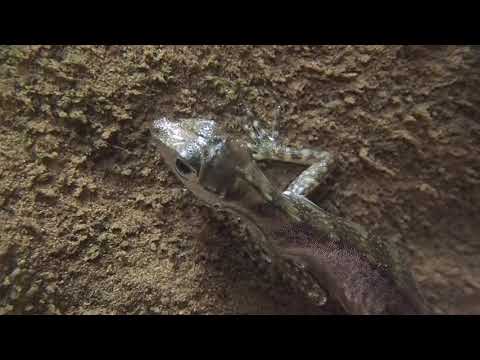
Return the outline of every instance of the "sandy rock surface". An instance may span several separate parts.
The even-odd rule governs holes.
[[[480,313],[480,51],[468,46],[390,46],[164,46],[54,46],[0,47],[0,313],[111,314],[159,313],[164,314],[216,314],[245,313],[262,314],[315,313],[320,311],[297,296],[282,281],[273,281],[247,254],[243,229],[202,206],[169,172],[150,141],[148,125],[156,114],[184,117],[202,116],[215,118],[231,133],[241,136],[234,109],[245,102],[268,122],[275,104],[285,104],[280,133],[291,145],[317,147],[332,151],[340,160],[336,171],[313,199],[321,206],[378,232],[389,244],[407,249],[420,289],[437,313]]]

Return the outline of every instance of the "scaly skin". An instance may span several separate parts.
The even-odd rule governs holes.
[[[306,198],[320,184],[332,167],[333,157],[328,152],[303,149],[294,149],[279,143],[275,117],[271,133],[261,128],[257,120],[244,126],[253,142],[249,143],[234,139],[222,132],[214,121],[202,119],[186,119],[177,121],[161,118],[153,122],[151,129],[152,135],[165,161],[186,187],[209,206],[229,211],[244,220],[250,230],[252,237],[262,248],[270,262],[281,271],[288,271],[286,264],[293,264],[302,272],[311,274],[314,283],[302,282],[316,291],[320,305],[330,297],[342,305],[346,312],[352,314],[422,314],[428,311],[399,251],[392,250],[382,241],[370,235],[358,225],[329,214]],[[257,165],[256,161],[272,159],[306,165],[307,169],[282,192],[274,187]],[[288,276],[295,281],[298,277],[298,270],[296,275]]]

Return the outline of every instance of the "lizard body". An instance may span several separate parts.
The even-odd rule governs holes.
[[[322,305],[329,298],[334,298],[349,314],[420,314],[428,312],[410,273],[405,269],[406,265],[400,254],[387,247],[381,240],[371,235],[360,226],[328,213],[309,200],[307,196],[318,186],[329,172],[333,164],[333,156],[325,151],[291,148],[278,141],[277,118],[275,116],[271,132],[264,130],[256,120],[245,124],[245,129],[250,137],[250,142],[241,141],[225,134],[213,120],[203,119],[185,119],[176,121],[165,118],[156,119],[151,126],[151,133],[166,163],[188,189],[211,207],[227,210],[240,217],[247,225],[254,239],[262,246],[273,266],[283,267],[287,258],[301,270],[310,274],[316,284],[315,291]],[[309,166],[283,191],[276,189],[258,166],[256,162],[271,159]]]

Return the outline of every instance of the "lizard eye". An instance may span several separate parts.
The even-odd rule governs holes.
[[[192,174],[193,172],[193,171],[190,166],[180,159],[177,159],[176,162],[176,170],[178,171],[180,175],[184,176],[188,176]]]

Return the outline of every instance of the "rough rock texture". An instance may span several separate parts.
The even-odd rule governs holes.
[[[480,313],[480,161],[480,52],[473,46],[207,46],[203,47],[111,46],[58,46],[0,47],[0,313],[126,314],[139,313],[314,313],[319,311],[294,294],[284,282],[274,281],[246,255],[247,242],[241,228],[202,206],[168,171],[149,140],[148,125],[155,113],[181,117],[211,116],[233,133],[240,134],[234,114],[238,105],[245,102],[268,121],[275,104],[283,103],[286,109],[281,123],[283,136],[292,144],[327,148],[340,158],[338,169],[314,200],[322,207],[378,231],[391,246],[401,246],[409,252],[414,273],[427,300],[438,313]]]

